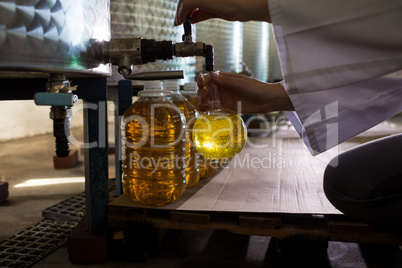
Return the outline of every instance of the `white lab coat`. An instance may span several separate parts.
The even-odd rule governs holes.
[[[285,88],[296,111],[286,113],[311,153],[315,155],[325,151],[402,111],[402,0],[339,0],[335,1],[315,0],[269,0],[270,13],[280,56]]]

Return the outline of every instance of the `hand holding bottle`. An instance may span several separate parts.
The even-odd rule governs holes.
[[[284,88],[278,83],[266,83],[250,77],[240,74],[220,72],[219,75],[213,72],[211,72],[212,83],[219,85],[222,105],[238,113],[255,114],[263,114],[275,111],[287,111],[294,110],[293,106]],[[198,94],[200,99],[199,111],[205,111],[209,101],[205,91],[204,80],[200,75],[197,80],[199,88]]]

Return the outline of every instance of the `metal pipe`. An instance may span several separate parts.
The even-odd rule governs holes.
[[[178,70],[180,71],[171,71],[151,72],[145,72],[139,73],[129,74],[128,75],[126,71],[122,71],[122,73],[121,73],[125,79],[132,80],[161,80],[178,79],[182,79],[184,78],[184,74],[182,70]]]

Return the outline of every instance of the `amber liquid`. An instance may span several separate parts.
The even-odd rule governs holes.
[[[184,117],[175,109],[173,103],[165,97],[141,97],[124,113],[122,128],[122,164],[122,185],[124,194],[130,199],[134,201],[149,205],[160,206],[174,202],[181,198],[184,195],[186,187],[186,177],[185,154],[186,150],[185,127]]]
[[[196,109],[198,110],[199,105],[200,101],[200,99],[195,95],[196,96],[187,95],[183,94],[184,98],[185,96],[186,98],[195,108]]]
[[[198,112],[190,102],[184,97],[180,94],[175,94],[171,96],[173,102],[180,110],[184,115],[186,119],[187,124],[186,131],[186,178],[187,183],[186,184],[187,189],[197,184],[200,178],[199,155],[196,149],[193,145],[192,138],[192,129],[195,122],[199,115]]]
[[[218,167],[218,165],[213,161],[215,160],[205,159],[203,156],[199,155],[198,150],[197,153],[199,156],[199,161],[200,179],[207,178],[212,176],[217,173]],[[198,110],[199,105],[200,101],[196,93],[188,94],[187,95],[183,93],[183,96],[186,97],[189,102]]]
[[[247,131],[244,123],[240,116],[229,110],[223,109],[210,111],[206,114],[202,114],[195,123],[193,131],[193,138],[195,146],[200,154],[205,158],[210,159],[223,159],[227,158],[230,159],[241,151],[245,145],[247,137]]]

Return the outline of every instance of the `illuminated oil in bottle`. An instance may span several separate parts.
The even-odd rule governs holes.
[[[186,143],[185,134],[185,119],[183,114],[179,111],[168,97],[172,92],[162,90],[162,82],[151,81],[145,83],[144,90],[139,93],[140,98],[126,111],[123,117],[122,130],[122,169],[123,173],[122,178],[122,185],[124,194],[130,199],[134,201],[149,205],[160,206],[174,202],[181,198],[185,194],[186,184],[185,147]]]
[[[199,160],[200,179],[207,178],[212,176],[217,173],[218,167],[220,165],[217,165],[216,160],[207,159],[199,155]],[[190,82],[184,84],[184,87],[181,93],[198,111],[200,100],[197,94],[198,88],[198,86],[196,82]],[[196,152],[199,154],[198,151]]]
[[[218,159],[231,158],[242,151],[245,145],[247,137],[247,133],[245,125],[240,116],[227,109],[221,109],[217,110],[213,110],[201,115],[195,123],[193,133],[194,143],[199,153],[204,157],[208,159]]]
[[[223,107],[221,103],[219,89],[216,84],[212,83],[211,74],[209,73],[200,75],[203,80],[205,94],[207,97],[207,111],[200,115],[194,125],[193,132],[193,140],[198,152],[205,158],[210,159],[222,159],[226,158],[230,159],[240,152],[241,152],[245,145],[247,138],[247,131],[244,122],[241,117],[229,109]],[[219,71],[215,73],[219,75]]]
[[[166,90],[172,91],[173,94],[170,97],[173,102],[180,110],[184,115],[186,119],[186,170],[186,187],[189,188],[197,184],[200,178],[199,159],[199,155],[196,149],[192,144],[192,129],[196,119],[199,117],[199,113],[191,103],[179,92],[180,86],[178,82],[168,81],[163,83],[163,89]]]

